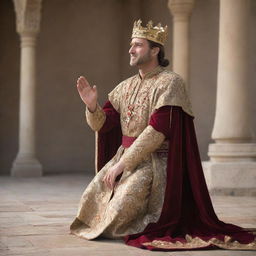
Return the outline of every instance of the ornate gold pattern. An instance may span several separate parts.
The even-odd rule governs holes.
[[[113,106],[120,114],[120,121],[123,135],[131,137],[139,137],[130,148],[126,149],[121,146],[114,157],[99,171],[83,193],[79,206],[77,217],[71,226],[71,232],[86,239],[93,239],[99,236],[114,238],[122,237],[126,235],[143,231],[149,223],[155,222],[159,219],[162,208],[166,183],[167,145],[164,141],[164,135],[156,131],[148,125],[151,114],[158,108],[164,105],[172,105],[175,101],[176,97],[173,93],[169,98],[168,93],[173,92],[176,87],[175,83],[181,80],[176,73],[164,70],[162,67],[158,67],[141,79],[139,74],[130,78],[119,84],[109,95],[109,99]],[[120,179],[113,190],[106,187],[102,180],[109,168],[119,161],[123,157],[127,166]],[[87,121],[91,128],[96,131],[100,129],[104,123],[106,117],[103,111],[98,105],[96,111],[91,114],[87,109],[86,113]],[[126,125],[127,113],[127,106],[132,102],[134,106],[133,113],[128,126]],[[182,102],[180,99],[181,106],[188,110],[189,106],[188,101]],[[179,93],[178,98],[187,99],[181,93],[186,91],[176,88]],[[184,86],[180,81],[179,86]],[[135,89],[137,93],[132,93]]]
[[[147,126],[144,130],[139,136],[136,140],[127,150],[121,158],[123,161],[125,165],[125,170],[129,171],[133,171],[138,164],[144,160],[145,160],[149,158],[151,152],[153,152],[160,147],[163,142],[165,138],[165,137],[162,133],[158,132],[151,126]]]
[[[70,228],[72,233],[78,236],[89,240],[98,237],[99,235],[110,238],[118,238],[133,233],[137,233],[143,231],[150,222],[156,222],[160,215],[163,202],[166,174],[165,175],[166,165],[166,158],[159,158],[156,153],[152,153],[149,159],[140,163],[134,172],[125,171],[113,190],[110,190],[102,181],[109,167],[114,165],[121,157],[124,153],[126,149],[120,147],[117,153],[112,160],[105,165],[97,174],[85,190],[80,201],[77,217],[72,224]]]
[[[193,116],[191,104],[185,88],[184,80],[177,74],[173,72],[165,70],[164,68],[159,66],[154,70],[146,75],[142,80],[138,74],[120,83],[113,91],[109,93],[109,99],[116,110],[120,113],[122,130],[124,135],[134,137],[138,137],[147,125],[148,117],[156,110],[163,106],[168,105],[178,106],[182,107],[184,111]],[[133,108],[133,112],[132,116],[128,116],[127,108],[132,101]],[[127,127],[127,118],[129,121],[129,127]],[[133,98],[137,96],[135,101]]]
[[[116,154],[96,175],[84,192],[80,201],[78,212],[76,218],[70,227],[71,233],[86,239],[93,239],[99,236],[104,236],[110,238],[119,238],[129,234],[139,233],[144,230],[149,223],[157,222],[160,216],[162,208],[166,183],[166,171],[168,143],[164,139],[164,135],[156,131],[148,124],[151,114],[157,109],[166,105],[174,105],[182,107],[188,114],[192,115],[191,106],[182,79],[176,74],[159,67],[147,74],[143,80],[137,75],[130,78],[119,84],[109,95],[109,99],[114,107],[120,114],[120,120],[123,134],[132,137],[138,137],[129,149],[120,146]],[[224,241],[213,238],[206,241],[198,237],[193,237],[186,235],[184,242],[168,242],[159,240],[155,240],[151,242],[144,243],[145,246],[151,246],[164,249],[193,249],[206,247],[212,245],[225,249],[242,250],[256,250],[255,241],[249,244],[241,244],[237,241],[233,241],[230,236],[225,236]],[[121,158],[125,161],[126,168],[113,190],[109,189],[102,180],[109,168],[118,162]],[[93,130],[98,131],[105,122],[106,116],[103,110],[98,105],[96,110],[93,114],[86,109],[86,115],[87,121]],[[127,107],[131,101],[134,106],[132,116],[128,126],[126,125],[127,111]],[[136,89],[136,94],[132,92]]]
[[[162,27],[160,22],[157,26],[153,26],[153,22],[151,21],[150,20],[146,26],[146,27],[141,26],[142,22],[139,18],[139,20],[134,22],[134,24],[131,38],[144,38],[153,41],[162,45],[164,45],[167,39],[168,31],[167,32],[168,26]]]
[[[86,115],[86,119],[88,124],[94,132],[95,131],[99,131],[103,125],[106,119],[106,117],[105,113],[99,105],[97,103],[97,106],[95,112],[90,112],[88,108],[86,108],[85,115]]]
[[[176,242],[171,242],[158,240],[154,240],[150,242],[143,243],[143,245],[148,246],[152,246],[157,248],[168,249],[190,249],[203,248],[212,245],[216,246],[223,249],[236,250],[256,250],[256,241],[252,242],[248,244],[243,244],[233,240],[230,236],[225,236],[223,241],[216,238],[212,238],[207,241],[205,241],[198,237],[194,237],[194,238],[189,235],[186,235],[185,238],[186,241],[182,242],[178,241]]]

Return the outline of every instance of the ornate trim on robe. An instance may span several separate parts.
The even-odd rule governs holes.
[[[168,250],[169,249],[173,250],[178,249],[193,249],[206,248],[212,246],[214,246],[222,249],[237,250],[256,250],[256,240],[252,242],[247,244],[239,243],[240,242],[233,240],[230,236],[226,236],[225,235],[224,240],[221,240],[216,238],[212,238],[206,241],[198,237],[193,237],[189,235],[186,235],[184,241],[177,241],[175,242],[158,240],[154,240],[150,242],[143,243],[144,246],[151,246],[156,248]]]

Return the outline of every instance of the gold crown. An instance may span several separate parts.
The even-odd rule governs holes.
[[[153,22],[151,21],[149,21],[145,28],[141,26],[142,22],[139,18],[139,20],[134,22],[134,24],[131,38],[136,38],[134,37],[140,38],[144,38],[153,41],[162,45],[166,42],[168,33],[167,30],[168,26],[162,27],[160,22],[157,26],[153,26]]]

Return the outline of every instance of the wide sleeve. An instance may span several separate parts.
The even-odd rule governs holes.
[[[94,112],[90,112],[88,108],[86,106],[86,110],[85,113],[87,122],[89,126],[90,126],[93,131],[99,131],[103,125],[106,119],[106,115],[102,108],[101,108],[98,103],[96,109]]]
[[[130,171],[134,170],[138,164],[145,160],[149,157],[150,153],[154,152],[157,148],[159,148],[165,139],[165,137],[163,133],[157,131],[150,125],[148,125],[135,141],[128,149],[123,155],[121,159],[123,162],[125,166],[125,170]]]
[[[96,131],[100,131],[101,133],[105,133],[109,131],[120,124],[120,117],[119,113],[115,110],[110,101],[107,101],[102,108],[97,104],[97,107],[95,112],[90,112],[87,107],[86,110],[86,117],[88,125],[90,126],[92,130]]]
[[[126,170],[131,171],[135,169],[138,164],[149,157],[149,155],[160,147],[164,140],[169,138],[169,131],[171,124],[172,108],[174,107],[169,106],[165,106],[157,110],[152,114],[150,119],[149,124],[145,129],[123,155],[122,159],[125,165]]]

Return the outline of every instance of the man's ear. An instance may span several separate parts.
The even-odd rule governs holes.
[[[154,56],[158,55],[158,54],[160,50],[160,48],[158,47],[154,47],[150,50],[152,50],[152,55]]]

